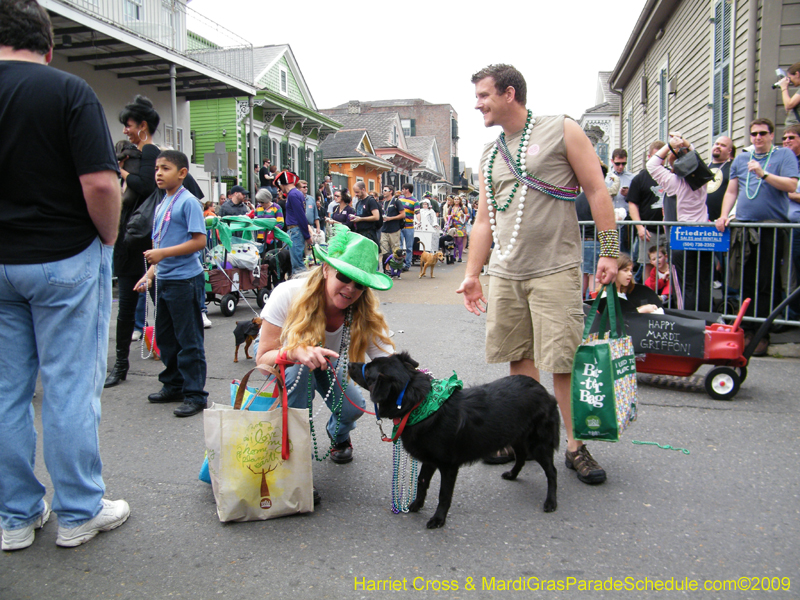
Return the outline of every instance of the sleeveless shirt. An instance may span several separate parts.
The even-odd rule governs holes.
[[[490,275],[513,280],[524,280],[545,276],[581,265],[581,238],[574,202],[557,199],[529,187],[527,192],[521,225],[513,250],[505,259],[499,259],[499,251],[506,251],[516,222],[521,184],[510,206],[504,211],[494,211],[500,248],[495,247],[491,255],[489,270]],[[525,159],[526,169],[529,174],[556,186],[573,187],[578,185],[577,179],[567,159],[564,135],[564,116],[536,116]],[[502,156],[498,152],[492,171],[492,182],[497,205],[504,206],[515,180]],[[512,157],[516,157],[523,130],[505,138]],[[480,162],[482,171],[492,152],[494,141],[485,147]]]

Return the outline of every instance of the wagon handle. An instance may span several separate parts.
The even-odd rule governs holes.
[[[741,322],[746,311],[751,301],[751,298],[746,298],[741,306],[736,318],[733,324],[732,329],[734,332],[738,330]]]

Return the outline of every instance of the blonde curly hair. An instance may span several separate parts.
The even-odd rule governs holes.
[[[293,301],[281,333],[281,343],[283,350],[287,352],[301,346],[316,346],[325,344],[326,319],[325,312],[326,306],[324,264],[312,269],[302,290]],[[364,362],[367,356],[366,351],[372,341],[394,350],[394,344],[387,335],[388,327],[384,317],[379,308],[379,301],[376,293],[371,288],[366,288],[351,306],[353,312],[350,337],[349,360],[353,362]],[[334,271],[333,267],[326,267]]]

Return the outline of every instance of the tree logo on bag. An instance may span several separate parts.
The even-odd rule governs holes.
[[[255,475],[261,475],[260,500],[260,508],[265,509],[271,508],[272,504],[267,478],[268,474],[276,470],[283,462],[281,452],[282,440],[281,429],[275,427],[268,420],[249,425],[246,434],[236,448],[235,457],[242,467],[246,467]],[[291,441],[288,446],[291,448]]]
[[[272,505],[268,484],[265,476],[277,468],[278,464],[276,464],[268,470],[263,469],[260,471],[255,471],[248,465],[249,470],[256,475],[261,475],[261,494],[260,507],[263,509],[269,509]]]
[[[601,426],[601,419],[596,415],[590,415],[585,420],[586,424],[589,429],[599,429]]]

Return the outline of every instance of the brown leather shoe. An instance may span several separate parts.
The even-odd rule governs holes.
[[[588,484],[598,484],[603,483],[606,479],[606,473],[593,458],[584,444],[575,452],[566,451],[565,456],[566,458],[565,463],[568,468],[576,471],[579,480]]]

